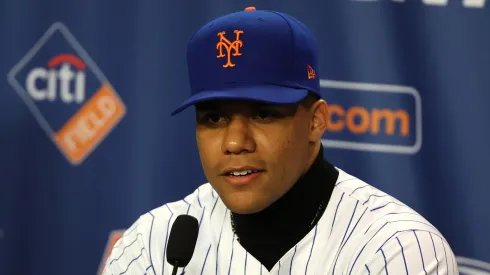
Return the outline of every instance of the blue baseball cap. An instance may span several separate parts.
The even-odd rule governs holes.
[[[230,99],[239,100],[250,100],[273,104],[282,104],[295,103],[305,98],[309,91],[320,96],[319,78],[317,77],[318,67],[316,42],[310,30],[302,23],[289,15],[275,11],[257,10],[253,6],[242,11],[229,14],[213,20],[204,25],[196,31],[188,43],[187,54],[188,73],[190,84],[191,96],[173,111],[173,116],[190,106],[203,101]]]

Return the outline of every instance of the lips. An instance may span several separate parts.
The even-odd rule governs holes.
[[[264,170],[256,167],[248,166],[244,166],[240,167],[233,167],[225,169],[224,172],[221,173],[221,175],[228,176],[244,176],[249,175],[254,173],[263,172]]]
[[[250,184],[254,182],[265,170],[254,167],[248,166],[232,168],[226,168],[222,175],[226,181],[232,185],[237,186],[242,186]]]
[[[227,175],[236,176],[244,176],[251,175],[249,174],[260,172],[257,170],[236,170],[238,171],[233,171],[228,173]]]

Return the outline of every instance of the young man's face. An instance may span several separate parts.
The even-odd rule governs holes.
[[[196,138],[204,173],[227,207],[234,212],[244,214],[258,212],[269,206],[287,192],[307,169],[311,158],[312,130],[313,113],[301,105],[268,105],[247,101],[217,101],[198,104],[196,108]]]

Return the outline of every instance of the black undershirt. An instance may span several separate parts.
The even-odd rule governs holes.
[[[311,222],[317,217],[313,225],[314,227],[323,213],[328,202],[338,177],[338,172],[333,165],[324,160],[323,151],[323,147],[321,147],[318,155],[311,167],[286,194],[270,206],[262,211],[254,214],[239,214],[233,213],[233,221],[235,225],[235,231],[240,240],[241,245],[270,271],[280,258],[298,243],[312,229]],[[323,206],[318,214],[317,213],[323,200]]]

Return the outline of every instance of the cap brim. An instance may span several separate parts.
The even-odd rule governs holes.
[[[171,113],[172,116],[179,113],[190,106],[200,102],[216,100],[248,100],[274,104],[287,104],[296,103],[303,99],[307,96],[308,91],[304,89],[297,89],[288,87],[276,86],[271,85],[269,86],[247,87],[239,87],[216,91],[203,91],[192,96],[185,101]]]

